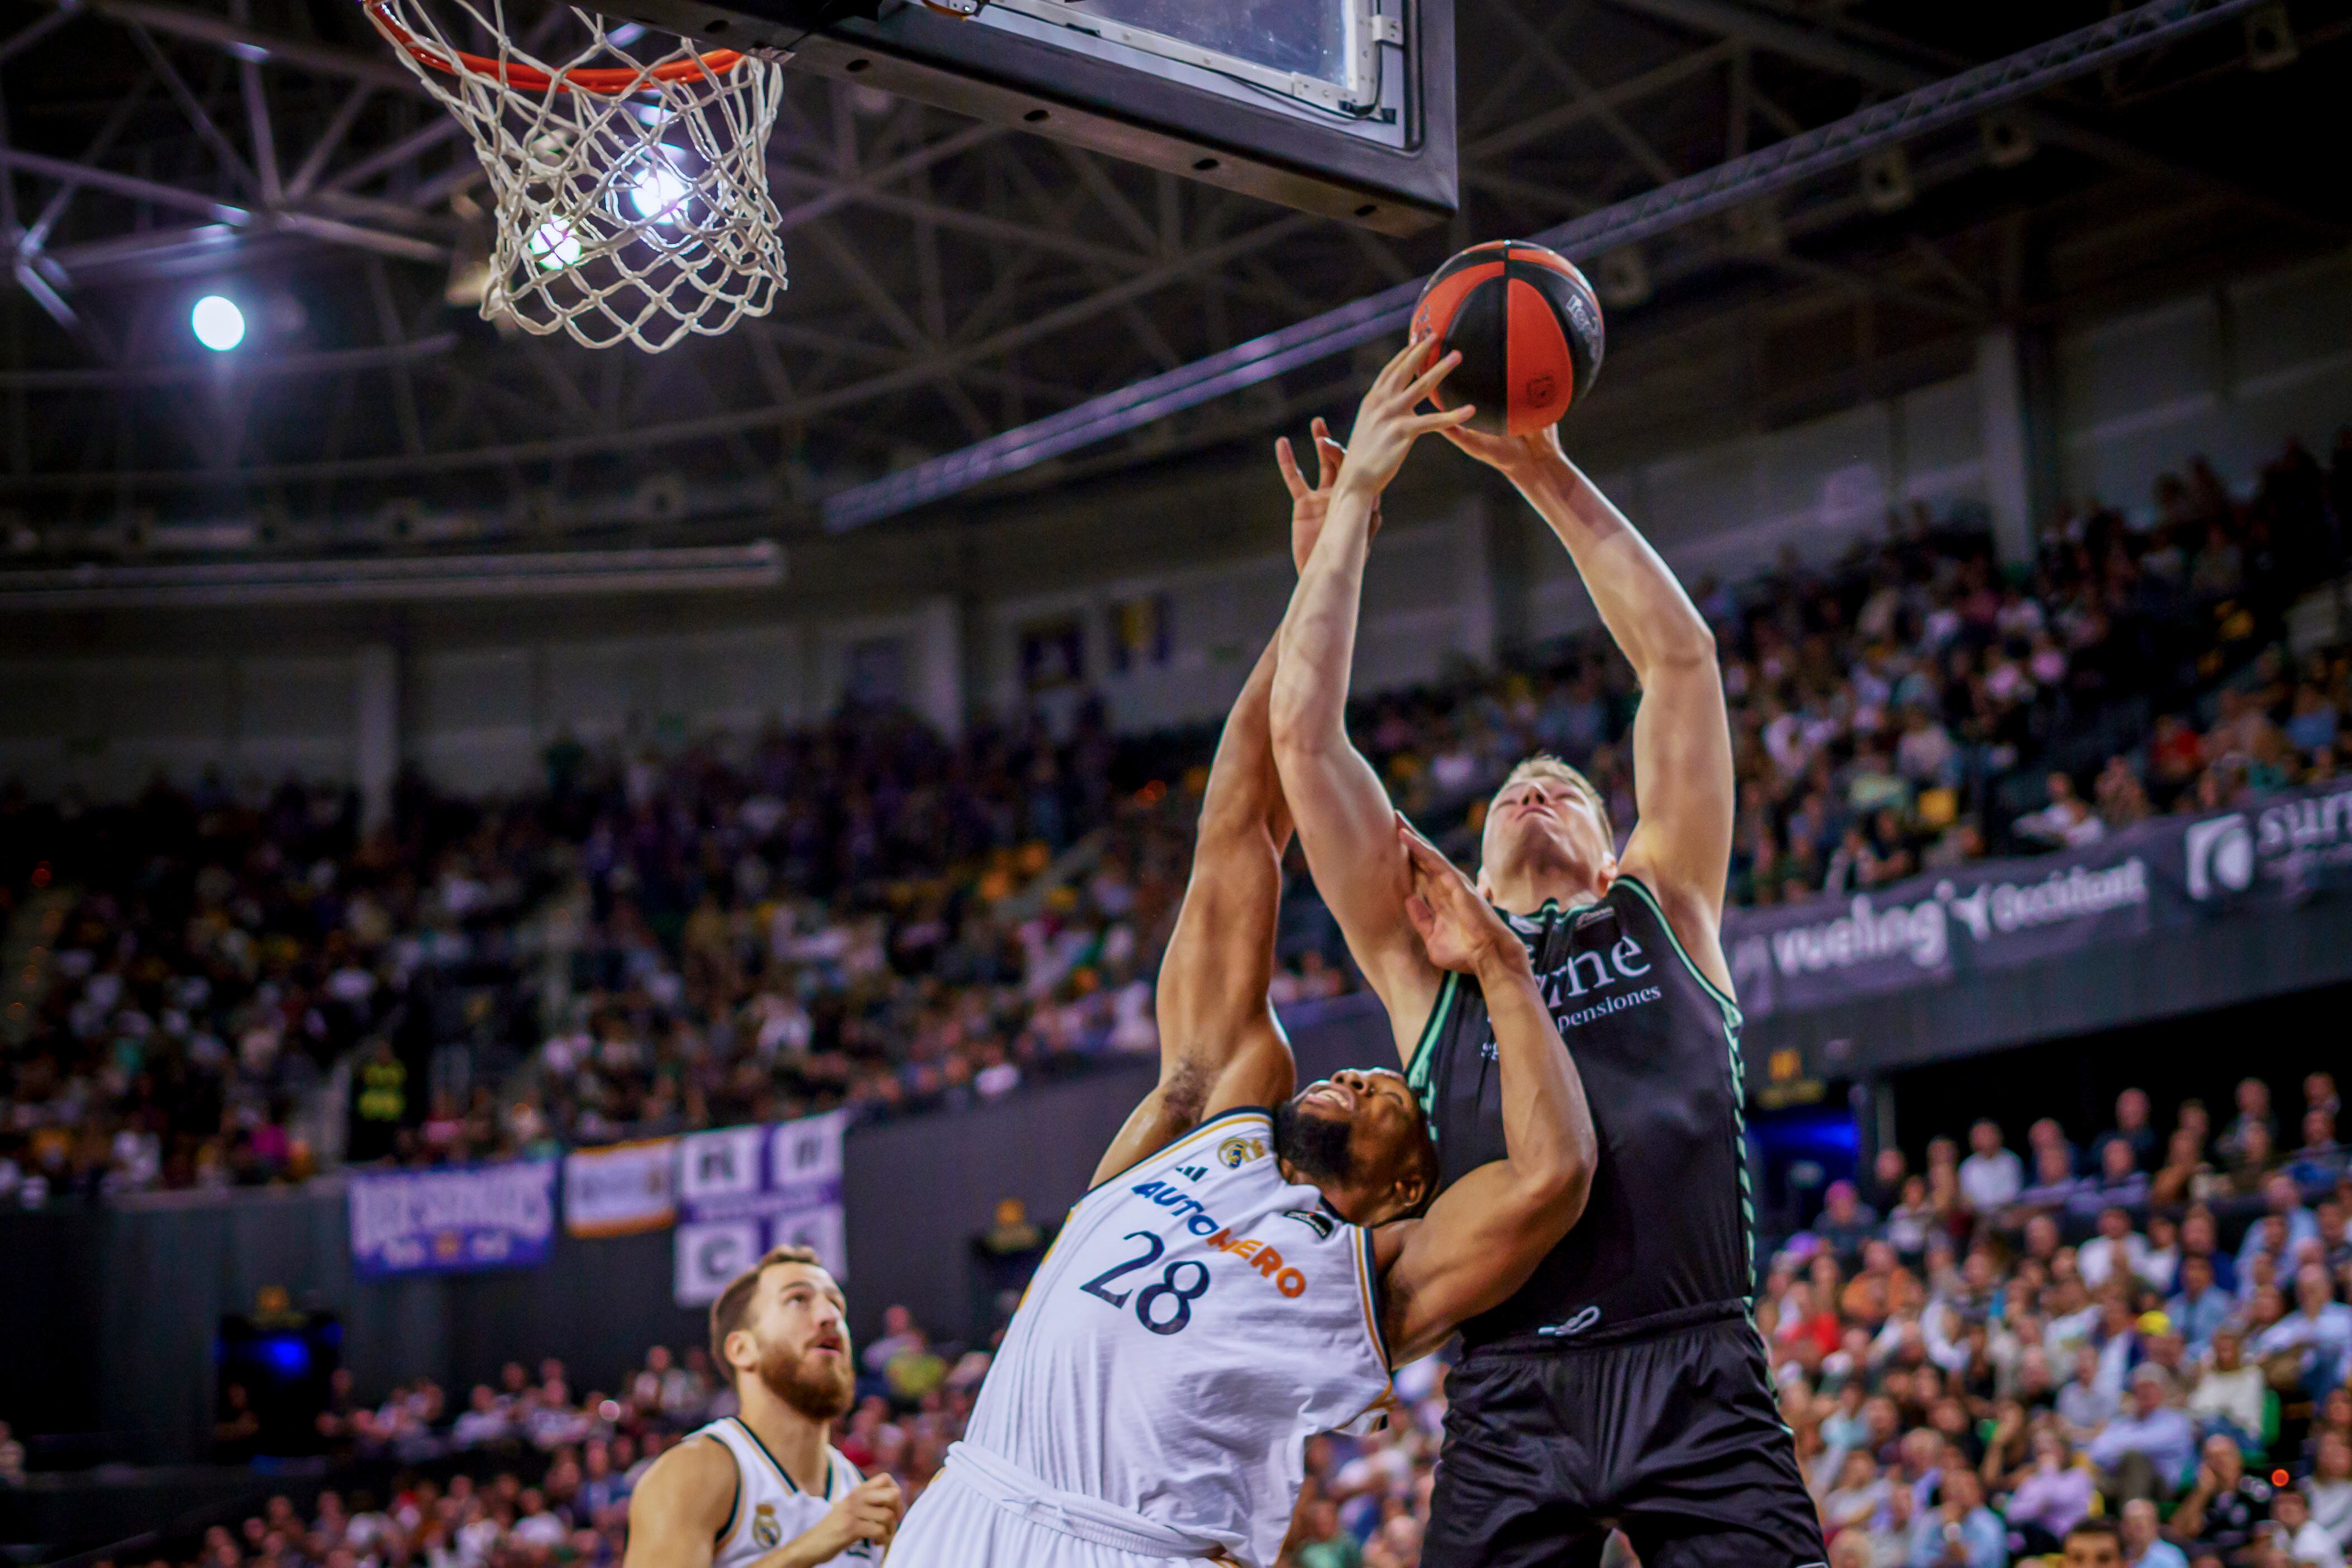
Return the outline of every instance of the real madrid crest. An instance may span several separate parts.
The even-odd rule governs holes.
[[[1216,1159],[1227,1169],[1237,1169],[1247,1162],[1262,1157],[1267,1152],[1265,1141],[1261,1138],[1236,1135],[1224,1140],[1216,1149]]]
[[[782,1530],[772,1502],[762,1502],[757,1505],[750,1533],[754,1543],[764,1550],[773,1549],[782,1543]]]

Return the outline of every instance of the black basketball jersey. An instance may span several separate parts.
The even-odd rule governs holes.
[[[1752,1294],[1752,1210],[1743,1149],[1744,1119],[1738,1059],[1739,1009],[1689,962],[1649,889],[1622,875],[1599,903],[1506,917],[1528,946],[1538,986],[1579,1071],[1595,1125],[1599,1157],[1583,1217],[1511,1299],[1462,1326],[1471,1348],[1511,1336],[1608,1337],[1745,1306]],[[1473,977],[1449,973],[1407,1072],[1430,1123],[1441,1162],[1440,1191],[1481,1165],[1505,1157],[1499,1062],[1486,1005]]]

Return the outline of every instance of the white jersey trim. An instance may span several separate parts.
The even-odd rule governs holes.
[[[811,1496],[774,1457],[756,1433],[738,1416],[728,1416],[709,1424],[688,1436],[707,1438],[727,1452],[736,1468],[734,1490],[727,1520],[714,1541],[714,1558],[724,1552],[744,1523],[744,1451],[723,1437],[719,1428],[730,1428],[745,1439],[792,1495]],[[823,1491],[815,1495],[824,1500],[834,1501],[839,1493],[841,1475],[845,1471],[854,1486],[863,1479],[861,1473],[828,1442],[826,1448],[826,1475]]]
[[[1099,1180],[1072,1205],[1072,1213],[1087,1200],[1116,1183],[1176,1154],[1234,1117],[1253,1117],[1265,1121],[1271,1131],[1272,1112],[1268,1107],[1252,1105],[1233,1107],[1204,1119],[1185,1134],[1156,1150],[1141,1156],[1122,1169]]]

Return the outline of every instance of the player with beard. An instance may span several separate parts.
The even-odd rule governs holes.
[[[1209,777],[1187,893],[1157,981],[1161,1076],[1114,1140],[1025,1294],[980,1394],[963,1440],[908,1513],[888,1568],[1145,1568],[1213,1556],[1258,1568],[1274,1561],[1297,1503],[1308,1437],[1380,1416],[1390,1396],[1389,1367],[1433,1350],[1462,1318],[1500,1302],[1577,1218],[1592,1160],[1591,1124],[1575,1070],[1535,988],[1525,948],[1456,870],[1396,821],[1385,850],[1414,866],[1412,917],[1433,960],[1475,979],[1492,1005],[1509,1112],[1497,1156],[1419,1218],[1438,1166],[1415,1097],[1395,1071],[1345,1071],[1295,1094],[1296,1064],[1267,999],[1289,816],[1269,750],[1268,698],[1276,673],[1272,647],[1260,659],[1230,715]],[[1304,561],[1324,517],[1320,495],[1301,486],[1293,524],[1294,557]],[[1339,456],[1318,423],[1325,485]]]
[[[842,1291],[810,1248],[779,1246],[730,1284],[710,1309],[712,1360],[730,1370],[740,1413],[707,1425],[665,1454],[650,1469],[631,1498],[626,1568],[799,1568],[879,1563],[903,1511],[898,1487],[887,1474],[866,1479],[828,1441],[828,1425],[847,1412],[854,1400],[854,1375]]]
[[[1522,761],[1488,804],[1478,890],[1509,918],[1591,1092],[1601,1153],[1585,1216],[1507,1301],[1465,1322],[1422,1562],[1425,1568],[1594,1568],[1614,1527],[1624,1531],[1645,1568],[1819,1568],[1826,1552],[1749,1313],[1753,1275],[1738,1051],[1740,1016],[1718,935],[1735,818],[1733,754],[1713,635],[1671,571],[1625,517],[1562,454],[1555,431],[1508,438],[1444,426],[1445,437],[1510,480],[1556,533],[1643,691],[1631,734],[1639,819],[1619,855],[1605,801],[1579,771],[1549,757]],[[1388,1017],[1441,1155],[1440,1209],[1505,1145],[1516,1092],[1495,1072],[1496,1024],[1483,977],[1460,975],[1428,947],[1411,912],[1413,869],[1393,851],[1392,807],[1378,777],[1348,739],[1344,713],[1377,500],[1430,418],[1413,412],[1432,385],[1418,339],[1385,367],[1365,400],[1283,628],[1272,716],[1277,761],[1314,878]]]

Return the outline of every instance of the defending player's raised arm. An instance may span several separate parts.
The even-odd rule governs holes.
[[[1097,1166],[1097,1185],[1130,1167],[1219,1111],[1242,1104],[1271,1104],[1291,1093],[1296,1068],[1268,999],[1281,885],[1280,856],[1290,837],[1289,821],[1267,744],[1267,703],[1277,650],[1269,643],[1229,716],[1205,790],[1187,890],[1157,978],[1155,1002],[1160,1050],[1160,1079],[1125,1123]]]
[[[1633,667],[1643,692],[1633,734],[1639,821],[1620,863],[1656,892],[1679,938],[1710,981],[1727,994],[1731,977],[1720,949],[1719,930],[1734,830],[1735,775],[1724,692],[1713,633],[1671,570],[1625,517],[1561,451],[1555,427],[1516,439],[1448,430],[1448,440],[1508,476],[1567,548],[1606,628]]]
[[[1409,1056],[1437,995],[1440,978],[1405,916],[1406,872],[1395,847],[1392,809],[1381,781],[1346,734],[1345,716],[1365,567],[1378,519],[1380,497],[1420,434],[1457,425],[1475,412],[1467,406],[1429,415],[1412,412],[1460,358],[1451,354],[1425,371],[1417,370],[1425,348],[1417,339],[1388,363],[1363,399],[1347,452],[1317,433],[1321,482],[1311,492],[1284,450],[1284,476],[1295,497],[1329,496],[1329,521],[1303,568],[1280,633],[1281,655],[1273,695],[1273,737],[1276,758],[1317,886],[1341,927],[1351,952],[1389,1013],[1401,1053]]]
[[[1394,827],[1412,869],[1408,913],[1433,962],[1477,977],[1496,1035],[1507,1157],[1478,1167],[1444,1190],[1422,1219],[1406,1221],[1375,1234],[1382,1270],[1385,1339],[1398,1365],[1441,1345],[1461,1322],[1498,1305],[1515,1292],[1583,1213],[1597,1158],[1597,1137],[1581,1080],[1536,981],[1526,947],[1458,871],[1398,816]]]
[[[1229,715],[1208,779],[1186,894],[1158,977],[1155,999],[1161,1053],[1160,1081],[1128,1120],[1097,1166],[1097,1183],[1129,1167],[1218,1111],[1243,1104],[1271,1104],[1289,1095],[1295,1082],[1295,1063],[1268,1002],[1281,885],[1280,862],[1293,831],[1291,815],[1271,753],[1269,705],[1278,652],[1278,634],[1265,649]],[[1325,486],[1315,491],[1294,486],[1292,543],[1295,562],[1303,566],[1315,546],[1328,515],[1328,475]],[[1314,427],[1318,444],[1337,450],[1319,419]],[[1286,441],[1276,446],[1285,468],[1296,475]]]

